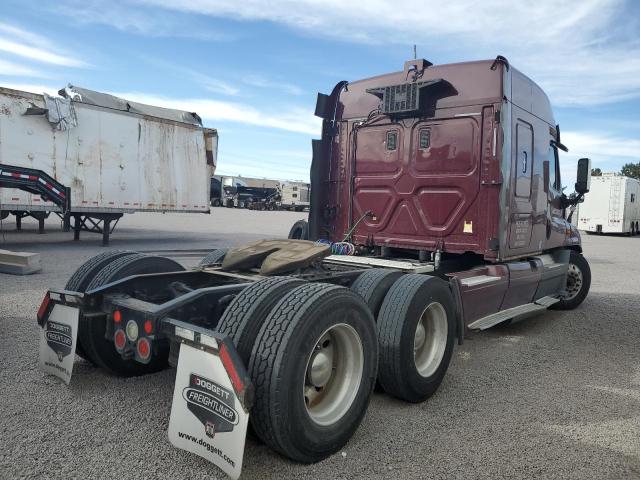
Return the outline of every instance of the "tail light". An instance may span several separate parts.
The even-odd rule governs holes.
[[[122,315],[120,311],[119,310],[115,310],[113,314],[113,318],[114,322],[118,324],[121,323],[122,317]]]
[[[153,325],[151,321],[152,320],[146,320],[144,323],[143,327],[146,334],[149,335],[152,333],[153,329]]]
[[[37,313],[37,317],[39,321],[42,320],[46,312],[50,302],[50,297],[49,292],[47,292],[44,297],[39,308]]]
[[[151,347],[150,343],[148,339],[143,337],[137,343],[137,352],[139,356],[142,360],[146,360],[150,358],[151,352]]]
[[[116,349],[120,352],[123,350],[126,343],[126,336],[124,330],[120,329],[117,329],[114,335],[114,342]]]

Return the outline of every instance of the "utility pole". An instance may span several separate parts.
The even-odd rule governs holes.
[[[417,59],[417,55],[416,44],[414,44],[413,47],[413,53],[414,59]]]

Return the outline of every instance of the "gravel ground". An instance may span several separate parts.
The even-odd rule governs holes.
[[[410,405],[376,393],[362,425],[343,452],[312,466],[294,464],[254,441],[248,441],[243,478],[576,478],[640,478],[640,238],[584,236],[584,249],[593,271],[592,291],[581,307],[571,312],[550,312],[504,328],[474,334],[455,350],[450,369],[439,391],[424,404]],[[0,237],[0,248],[41,252],[44,271],[25,278],[0,274],[0,397],[4,409],[0,421],[0,478],[123,478],[145,476],[151,478],[226,478],[216,468],[197,456],[172,448],[166,436],[175,371],[169,370],[142,378],[121,379],[108,375],[77,358],[72,383],[68,387],[37,369],[38,330],[34,314],[47,287],[60,287],[83,261],[102,250],[98,236],[84,233],[80,243],[58,230],[52,218],[46,235],[36,235],[36,223],[25,221],[23,233],[12,232],[13,222],[5,220]],[[286,236],[289,226],[304,213],[243,211],[215,208],[212,215],[140,214],[125,216],[112,238],[112,247],[144,250],[213,248],[271,236]],[[184,255],[175,259],[192,266],[199,258]]]

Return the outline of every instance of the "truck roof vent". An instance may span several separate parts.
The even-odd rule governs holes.
[[[420,110],[420,97],[424,92],[426,88],[439,84],[448,83],[442,79],[435,79],[431,80],[421,81],[368,89],[367,92],[377,96],[382,100],[380,107],[382,113],[392,115],[410,114]]]

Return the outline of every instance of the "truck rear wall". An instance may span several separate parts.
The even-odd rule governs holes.
[[[209,182],[214,169],[217,146],[216,131],[185,123],[77,102],[73,102],[79,125],[66,131],[59,131],[52,128],[45,115],[24,115],[29,106],[45,107],[44,96],[0,88],[0,163],[42,170],[71,189],[71,208],[73,212],[146,211],[182,211],[200,212],[209,210]],[[0,205],[3,210],[60,210],[54,204],[45,202],[38,196],[13,189],[0,189]],[[209,146],[209,166],[207,162],[207,142]]]

